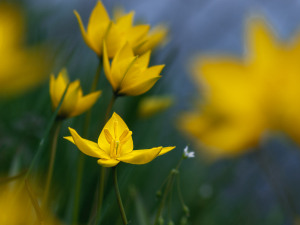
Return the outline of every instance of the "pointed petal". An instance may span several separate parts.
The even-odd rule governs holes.
[[[133,48],[140,44],[143,41],[147,34],[150,28],[150,26],[148,25],[144,25],[138,25],[133,27],[127,31],[127,39],[130,44]]]
[[[112,21],[111,22],[107,31],[104,38],[106,42],[108,56],[109,58],[113,58],[116,54],[122,47],[126,42],[126,40],[120,32],[120,31]]]
[[[73,117],[81,114],[86,111],[94,105],[97,100],[100,96],[101,95],[101,91],[98,91],[91,93],[78,99],[77,103],[74,110],[73,111],[70,116],[71,117]]]
[[[98,164],[104,167],[113,167],[117,165],[120,161],[119,160],[111,159],[99,159],[97,162]]]
[[[141,67],[148,68],[149,63],[151,54],[151,51],[150,50],[148,51],[138,58],[138,62]],[[160,73],[159,71],[158,75]]]
[[[163,147],[161,151],[158,156],[160,156],[174,149],[176,147],[174,146],[172,147]]]
[[[111,73],[111,69],[108,56],[107,51],[107,49],[105,41],[103,41],[103,60],[104,72],[106,77],[112,86],[114,90],[116,86],[116,85],[113,80]]]
[[[127,42],[116,54],[112,62],[112,68],[117,66],[117,64],[126,59],[134,57],[134,54],[129,44]]]
[[[119,28],[123,30],[127,30],[131,28],[133,23],[134,11],[131,11],[131,12],[122,16],[117,19],[116,24],[118,27]]]
[[[117,158],[119,160],[126,163],[135,164],[145,164],[151,161],[158,156],[158,155],[162,149],[162,147],[159,147],[150,149],[142,150],[134,150],[131,152],[123,155]]]
[[[130,76],[126,76],[123,81],[120,90],[119,94],[134,96],[142,94],[148,91],[156,82],[161,76],[158,75],[161,71],[163,69],[164,65],[157,65],[159,66],[154,66],[149,68],[145,70],[143,74],[137,74],[131,73]]]
[[[64,117],[70,117],[70,116],[74,111],[77,103],[78,97],[78,88],[80,85],[80,84],[79,80],[75,80],[77,81],[72,82],[69,86],[62,104],[59,110],[58,115]]]
[[[57,78],[56,79],[54,87],[54,96],[53,100],[55,105],[58,106],[59,102],[60,102],[61,98],[62,97],[66,87],[67,87],[67,83],[64,78],[64,77],[63,73],[64,75],[63,69],[59,74]]]
[[[159,45],[162,45],[166,43],[167,41],[167,36],[168,28],[164,25],[158,25],[152,29],[145,40],[147,40],[142,45],[135,50],[135,54],[139,55],[142,54],[147,51],[153,49]]]
[[[89,19],[89,21],[87,29],[88,33],[92,30],[94,30],[98,28],[100,24],[108,24],[110,21],[110,19],[106,10],[104,6],[101,1],[97,1],[96,5],[93,10]]]
[[[75,130],[71,128],[69,128],[69,130],[77,147],[79,148],[79,150],[83,152],[83,153],[92,157],[108,159],[110,159],[110,157],[106,152],[99,148],[99,146],[94,142],[81,138]]]
[[[104,130],[107,129],[113,136],[114,132],[114,124],[116,120],[118,123],[117,129],[117,133],[121,135],[125,129],[128,129],[127,125],[119,115],[115,113],[114,112],[112,116],[110,119],[106,124],[103,129],[98,139],[98,144],[100,148],[104,150],[107,154],[110,154],[110,145],[107,141],[105,137],[105,133]],[[127,153],[132,151],[133,149],[133,141],[131,136],[130,139],[123,145],[122,150],[123,153]]]
[[[114,85],[115,83],[114,90],[115,91],[120,90],[122,85],[123,80],[128,76],[130,77],[132,74],[136,74],[136,73],[140,74],[140,69],[138,65],[137,64],[137,57],[131,57],[123,60],[114,67],[112,67],[111,75],[113,80]]]
[[[66,137],[62,137],[65,139],[71,142],[76,145],[72,136],[68,136]]]
[[[49,87],[50,95],[52,103],[53,108],[55,108],[59,105],[56,105],[55,96],[55,78],[53,74],[51,74],[50,78],[50,82]]]
[[[97,51],[97,50],[93,45],[90,40],[86,32],[80,16],[76,10],[74,10],[74,13],[77,18],[80,28],[81,33],[85,43],[98,54]]]

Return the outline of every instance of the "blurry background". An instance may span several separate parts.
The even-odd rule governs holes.
[[[122,5],[127,12],[135,10],[135,20],[142,20],[153,25],[163,22],[170,26],[170,42],[163,48],[154,52],[152,59],[152,64],[166,64],[162,77],[152,89],[144,95],[136,97],[126,97],[118,99],[113,110],[120,114],[132,131],[135,149],[147,148],[155,146],[178,146],[172,152],[156,159],[147,165],[137,166],[122,164],[119,169],[119,178],[124,204],[131,224],[138,224],[136,207],[137,197],[130,194],[130,187],[134,187],[145,206],[150,216],[156,213],[158,202],[155,197],[156,192],[170,171],[178,163],[184,147],[190,142],[176,128],[176,119],[180,112],[191,107],[193,99],[201,97],[190,79],[188,65],[189,59],[196,54],[209,54],[216,53],[242,56],[244,52],[244,27],[246,19],[252,12],[261,13],[274,28],[281,39],[286,40],[298,31],[300,24],[300,0],[294,0],[156,0],[146,0],[108,1],[102,0],[111,16],[114,6]],[[189,225],[261,224],[292,224],[290,218],[282,209],[269,180],[259,166],[252,153],[230,160],[223,160],[210,164],[191,143],[190,150],[195,151],[196,157],[183,162],[180,171],[181,188],[186,203],[190,209]],[[29,44],[43,42],[51,46],[48,53],[55,62],[51,72],[55,74],[63,67],[67,67],[71,80],[79,78],[83,87],[83,92],[87,93],[97,67],[97,58],[94,52],[86,46],[82,38],[73,10],[77,10],[86,25],[91,11],[96,3],[96,0],[76,1],[72,0],[56,1],[25,0],[21,1],[4,1],[10,3],[14,2],[22,7],[26,15],[27,33],[26,39]],[[8,100],[3,100],[0,104],[0,173],[6,175],[15,175],[29,165],[52,112],[47,81],[43,86],[19,97]],[[68,135],[67,126],[82,130],[84,114],[64,123],[59,140],[51,195],[53,210],[60,219],[68,225],[71,221],[77,163],[79,150],[61,137]],[[269,142],[263,143],[265,156],[276,174],[276,179],[288,192],[297,212],[300,213],[300,156],[299,147],[286,137],[273,137]],[[80,222],[84,224],[89,218],[100,171],[100,167],[94,158],[86,157],[81,199]],[[136,109],[139,102],[144,96],[170,94],[176,97],[176,105],[164,112],[148,119],[137,119]],[[91,135],[94,142],[102,128],[99,124],[103,117],[111,94],[110,85],[102,73],[98,89],[103,89],[103,94],[93,109]],[[112,180],[109,176],[105,195],[103,224],[116,224],[121,222],[112,185]],[[41,178],[46,174],[48,149],[46,143],[43,155],[35,169],[35,174]],[[174,187],[173,200],[173,219],[178,224],[183,212]]]

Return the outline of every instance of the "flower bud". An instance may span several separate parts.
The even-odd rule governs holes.
[[[169,225],[174,225],[174,222],[173,221],[169,221],[168,224]]]
[[[160,225],[164,225],[164,220],[161,216],[158,220],[158,224]]]
[[[188,221],[186,216],[183,216],[180,221],[180,225],[187,225],[187,221]]]

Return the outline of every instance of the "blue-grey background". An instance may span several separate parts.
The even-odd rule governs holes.
[[[170,26],[170,41],[165,47],[154,52],[152,64],[166,64],[163,77],[147,95],[156,94],[173,94],[176,98],[176,105],[168,111],[146,121],[136,120],[134,111],[141,97],[130,97],[118,100],[114,108],[125,120],[132,131],[136,148],[144,148],[162,145],[177,145],[176,150],[155,160],[150,164],[142,166],[121,165],[119,171],[120,180],[125,176],[122,188],[122,195],[132,224],[139,224],[135,208],[137,199],[129,195],[129,186],[135,186],[150,216],[155,215],[157,204],[155,194],[166,176],[179,160],[183,149],[189,142],[176,128],[176,118],[181,111],[192,107],[192,99],[200,96],[189,77],[188,63],[193,56],[199,54],[234,54],[242,57],[244,52],[244,26],[247,19],[252,13],[263,15],[272,26],[282,40],[287,40],[300,30],[300,0],[295,0],[147,0],[102,1],[111,16],[114,5],[122,5],[127,12],[134,10],[136,19],[142,19],[154,26],[162,22]],[[191,211],[189,221],[190,225],[257,224],[292,224],[289,206],[293,205],[296,212],[300,214],[300,152],[300,148],[286,137],[270,137],[262,143],[262,158],[268,162],[269,168],[262,168],[253,152],[235,159],[219,161],[213,164],[208,164],[201,154],[191,145],[190,149],[196,151],[196,158],[184,161],[180,170],[180,180],[184,198]],[[67,67],[72,80],[79,78],[86,93],[97,67],[97,56],[84,44],[73,9],[78,11],[85,25],[96,2],[91,0],[80,1],[70,0],[30,0],[21,2],[27,13],[29,33],[28,39],[33,42],[41,40],[53,46],[51,54],[55,61],[53,71],[56,75],[62,67]],[[48,83],[42,88],[4,105],[6,109],[2,111],[0,127],[8,140],[15,138],[15,134],[29,128],[37,133],[29,132],[30,142],[26,138],[22,151],[26,153],[23,160],[25,165],[29,163],[34,152],[31,148],[42,134],[43,129],[51,113],[50,100],[48,94]],[[70,224],[72,209],[78,150],[61,138],[59,142],[59,148],[54,175],[53,201],[55,206],[53,210],[66,224]],[[100,168],[92,158],[86,158],[84,185],[82,192],[80,222],[86,224],[91,209]],[[120,224],[118,211],[110,177],[105,195],[106,199],[104,207],[107,208],[102,224]],[[96,105],[92,115],[94,119],[103,117],[105,108],[111,95],[109,83],[102,76],[99,86],[104,91],[101,102]],[[173,217],[175,224],[179,224],[182,212],[175,187],[173,198]],[[61,132],[64,136],[68,135],[67,126],[76,127],[79,131],[84,117],[80,116],[65,123]],[[93,122],[92,130],[96,138],[99,128]],[[19,112],[14,112],[12,120],[10,113],[15,110],[15,104],[19,104]],[[41,170],[37,170],[37,174],[42,174],[46,167],[41,166]],[[9,169],[8,162],[2,168],[3,172]],[[14,149],[16,144],[11,140],[10,147]],[[6,159],[14,159],[9,153]],[[290,203],[280,202],[282,198]]]

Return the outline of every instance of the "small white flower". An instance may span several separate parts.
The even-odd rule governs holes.
[[[184,149],[183,157],[186,158],[191,158],[195,157],[193,150],[192,152],[190,152],[188,151],[188,147],[187,145]]]

